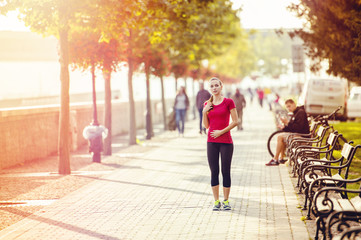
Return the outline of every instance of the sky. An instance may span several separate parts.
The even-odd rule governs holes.
[[[302,26],[301,20],[296,17],[293,13],[289,12],[286,8],[292,3],[298,3],[300,0],[232,0],[235,7],[242,7],[242,11],[240,15],[243,28],[267,29],[282,28],[298,28]]]
[[[295,15],[291,13],[285,8],[292,2],[298,2],[298,0],[232,0],[235,7],[242,7],[241,18],[241,23],[244,28],[266,29],[281,28],[288,28],[301,27],[301,21],[294,16]],[[29,31],[17,18],[15,13],[11,13],[5,17],[0,14],[0,31]]]

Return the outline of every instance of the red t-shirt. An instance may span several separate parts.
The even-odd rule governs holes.
[[[207,142],[226,143],[233,143],[231,135],[229,131],[222,135],[217,138],[210,137],[210,133],[215,130],[221,130],[225,128],[229,125],[230,119],[230,110],[234,108],[235,108],[235,104],[233,100],[229,98],[223,98],[225,99],[221,103],[217,105],[213,105],[213,108],[208,114],[209,123],[208,136]],[[205,106],[207,103],[206,101]]]

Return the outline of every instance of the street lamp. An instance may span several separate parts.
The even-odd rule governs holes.
[[[83,137],[89,141],[89,150],[92,154],[92,161],[100,163],[101,161],[101,153],[103,150],[103,138],[106,138],[108,134],[108,130],[103,126],[99,125],[98,119],[97,116],[96,93],[95,86],[95,68],[93,64],[91,71],[92,69],[92,87],[93,109],[93,119],[92,123],[88,126],[85,127],[83,131]]]

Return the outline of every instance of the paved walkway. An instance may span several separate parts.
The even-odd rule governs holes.
[[[265,146],[267,138],[274,128],[274,122],[270,111],[254,106],[251,110],[249,106],[244,113],[244,131],[232,131],[235,147],[232,168],[232,187],[230,199],[233,210],[216,212],[212,211],[213,202],[210,185],[210,174],[206,158],[206,136],[200,136],[195,126],[189,126],[192,122],[188,122],[184,138],[173,138],[169,132],[162,135],[164,141],[148,141],[143,144],[153,147],[151,151],[131,154],[132,160],[124,163],[119,169],[64,197],[31,216],[7,228],[0,232],[0,239],[52,239],[107,239],[111,240],[128,239],[271,239],[292,239],[296,240],[309,239],[305,225],[301,220],[301,212],[297,207],[299,203],[286,166],[272,167],[265,167],[264,163],[270,160]],[[113,157],[125,157],[120,153],[114,153]]]

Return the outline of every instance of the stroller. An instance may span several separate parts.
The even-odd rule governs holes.
[[[168,130],[172,131],[176,130],[176,125],[175,114],[175,110],[172,108],[171,108],[167,116],[167,122]]]

